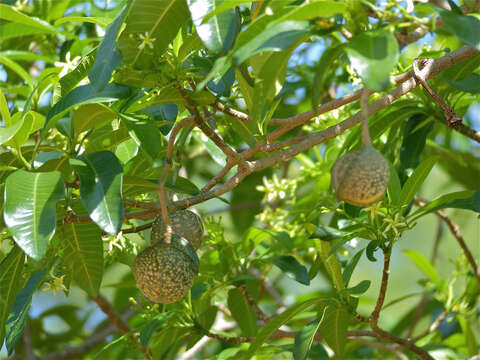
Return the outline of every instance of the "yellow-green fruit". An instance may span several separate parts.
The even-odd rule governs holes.
[[[198,274],[199,263],[197,255],[187,240],[176,235],[172,235],[171,243],[160,242],[147,248],[136,257],[133,266],[133,273],[137,284],[142,293],[149,299],[154,302],[163,304],[176,302],[187,294]]]
[[[193,212],[188,210],[179,210],[169,214],[169,220],[172,231],[172,233],[176,234],[188,240],[193,248],[196,250],[200,247],[204,230],[203,224],[201,218]],[[165,232],[165,227],[160,215],[156,217],[156,218],[152,226],[151,235],[151,245],[155,244],[163,239]]]
[[[383,198],[386,192],[389,180],[389,166],[383,155],[370,146],[364,146],[361,151],[351,152],[338,159],[331,169],[331,179],[332,185],[336,192],[338,199],[357,206],[368,206]]]

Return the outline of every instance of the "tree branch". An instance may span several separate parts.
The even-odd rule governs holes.
[[[391,353],[394,354],[397,359],[402,360],[408,360],[408,357],[404,354],[395,348],[395,346],[388,345],[363,339],[362,338],[350,337],[350,339],[354,341],[362,344],[367,346],[377,348]]]
[[[440,210],[436,210],[435,214],[446,223],[455,239],[456,239],[463,251],[475,275],[480,283],[480,270],[471,252],[465,242],[462,234],[458,225],[449,218],[444,211]],[[426,201],[417,196],[415,199],[415,203],[420,206],[424,206],[428,203]]]
[[[378,321],[379,315],[383,305],[386,293],[390,271],[389,267],[391,254],[392,244],[389,244],[387,248],[383,250],[384,258],[384,262],[382,276],[381,285],[380,289],[375,308],[370,316],[370,324],[373,330],[376,325]]]

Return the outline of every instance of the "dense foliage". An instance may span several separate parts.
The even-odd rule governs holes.
[[[323,359],[466,359],[479,353],[480,275],[479,264],[480,162],[480,1],[272,0],[4,0],[0,2],[0,226],[0,344],[5,343],[2,354],[26,359],[113,358]],[[168,213],[187,208],[201,214],[206,233],[198,250],[198,274],[188,295],[171,304],[154,304],[139,291],[131,270],[137,255],[150,245],[150,229],[156,216],[168,222]],[[332,187],[330,170],[337,159],[369,144],[389,162],[381,167],[381,179],[389,178],[387,194],[375,204],[361,208],[338,200]],[[341,173],[356,176],[368,161],[364,159]],[[356,192],[344,181],[336,179],[338,192]],[[156,272],[141,269],[147,288]],[[450,249],[442,253],[439,243],[448,240]],[[415,293],[406,286],[420,277]],[[410,235],[418,240],[404,247]],[[402,263],[391,270],[390,260]],[[438,230],[431,220],[439,218]]]

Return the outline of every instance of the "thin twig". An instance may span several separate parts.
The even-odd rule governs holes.
[[[249,304],[255,312],[258,318],[259,319],[265,322],[269,321],[268,320],[267,318],[261,309],[260,309],[255,301],[249,293],[246,287],[247,286],[242,285],[237,288],[242,292],[242,293],[246,299]]]
[[[107,316],[110,322],[122,333],[127,334],[131,332],[131,328],[128,325],[119,314],[118,314],[104,297],[100,295],[96,297],[90,297],[99,307]],[[137,347],[139,351],[143,353],[147,359],[150,359],[150,355],[146,349],[141,346],[137,338],[131,333],[130,337]]]
[[[434,213],[445,222],[462,249],[475,275],[480,283],[480,270],[470,250],[466,244],[464,240],[459,226],[448,217],[445,212],[441,210],[438,210]],[[420,206],[426,206],[427,202],[419,197],[415,197],[415,203]]]
[[[31,339],[30,324],[28,317],[25,322],[25,325],[23,335],[23,340],[25,351],[25,360],[34,360],[36,359],[35,355],[33,351],[32,338]]]
[[[449,313],[447,311],[443,311],[435,320],[430,326],[429,328],[422,333],[418,335],[413,338],[412,339],[413,342],[416,342],[420,339],[428,335],[433,332],[439,327],[443,320],[447,317]]]
[[[362,142],[363,146],[370,146],[371,144],[371,140],[369,130],[368,119],[369,115],[368,110],[368,98],[371,93],[371,91],[366,87],[362,90],[362,94],[360,100],[360,104],[362,115],[362,123],[361,128]]]

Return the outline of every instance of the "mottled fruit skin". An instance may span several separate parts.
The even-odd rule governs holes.
[[[192,211],[186,210],[179,210],[169,214],[169,219],[172,232],[188,240],[193,248],[196,250],[201,246],[202,238],[204,231],[203,223],[200,217]],[[155,245],[158,241],[163,239],[165,232],[165,227],[160,215],[156,217],[156,218],[152,226],[151,237],[151,245]]]
[[[159,242],[154,245],[149,247],[137,256],[133,265],[133,271],[135,279],[139,288],[144,295],[153,302],[165,304],[175,302],[184,297],[192,286],[195,279],[198,274],[199,264],[198,258],[194,250],[187,240],[176,235],[172,235],[171,243]]]
[[[389,166],[383,155],[370,146],[364,146],[361,151],[352,152],[348,153],[336,161],[331,170],[331,179],[332,185],[337,194],[337,198],[353,205],[360,206],[367,206],[372,204],[383,198],[387,190],[389,179]]]

